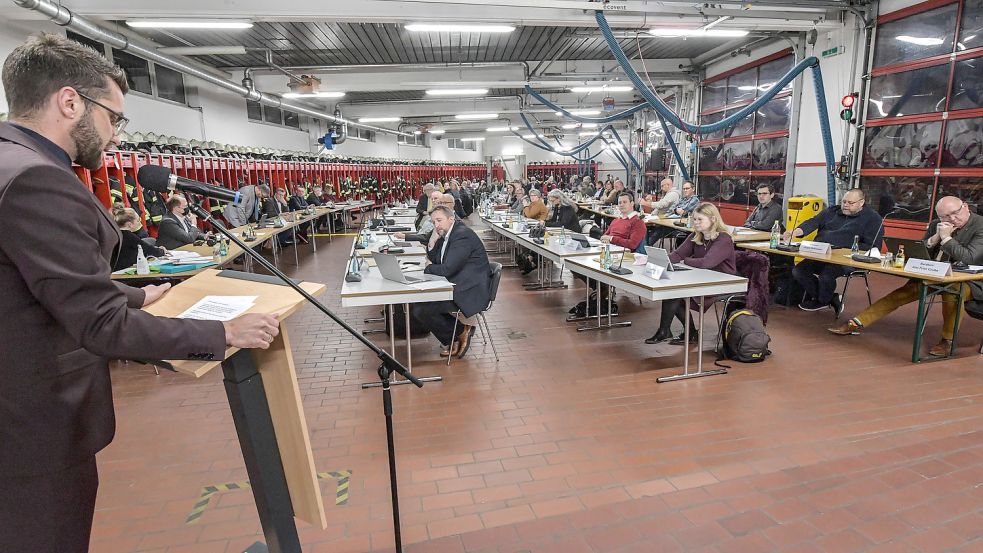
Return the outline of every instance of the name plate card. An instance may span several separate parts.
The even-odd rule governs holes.
[[[802,240],[800,243],[799,253],[809,253],[821,255],[825,255],[830,253],[831,247],[829,243]]]
[[[922,259],[909,258],[906,263],[904,270],[908,272],[941,278],[951,275],[951,266],[949,263]]]
[[[666,270],[666,268],[656,264],[652,263],[647,263],[646,268],[646,272],[647,276],[656,280],[660,280],[663,276]]]

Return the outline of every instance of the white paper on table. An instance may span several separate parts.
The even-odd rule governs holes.
[[[213,256],[196,256],[194,257],[189,257],[173,260],[172,263],[176,265],[183,265],[192,264],[207,263],[215,261]]]
[[[438,280],[428,280],[409,284],[409,286],[419,290],[427,290],[445,288],[448,286],[453,286],[453,283],[444,279]]]
[[[258,296],[205,296],[184,312],[175,317],[202,320],[228,321],[242,314],[254,305]]]
[[[198,253],[193,251],[177,250],[169,250],[167,256],[176,259],[193,258],[200,257]]]

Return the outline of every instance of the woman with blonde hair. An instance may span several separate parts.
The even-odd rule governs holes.
[[[691,214],[693,231],[678,248],[669,255],[671,263],[682,263],[689,267],[706,269],[734,275],[737,274],[734,242],[716,206],[710,203],[703,202]],[[683,345],[685,332],[672,339],[671,326],[674,318],[685,324],[685,316],[686,302],[682,299],[663,300],[659,330],[645,342],[652,345],[669,339],[672,345]],[[698,340],[697,330],[691,319],[690,324],[690,342],[695,344]],[[705,303],[708,307],[713,301]]]
[[[121,232],[121,241],[119,250],[113,266],[114,271],[124,269],[135,265],[138,253],[138,246],[142,246],[144,253],[147,257],[158,257],[166,254],[166,249],[157,247],[154,243],[146,239],[141,239],[136,233],[142,227],[140,218],[135,210],[118,203],[113,206],[112,213],[114,219]]]

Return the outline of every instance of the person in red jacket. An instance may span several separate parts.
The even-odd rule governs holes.
[[[646,225],[635,208],[634,196],[629,192],[623,191],[619,194],[618,201],[619,216],[611,222],[608,228],[600,238],[602,242],[623,247],[634,252],[646,238]]]
[[[646,224],[635,208],[634,196],[629,191],[622,191],[618,198],[619,215],[610,224],[607,229],[599,238],[602,243],[623,247],[630,251],[635,251],[644,243],[646,236]],[[570,309],[571,320],[587,315],[589,310],[588,302],[582,302]],[[602,314],[606,313],[609,288],[606,284],[600,287]],[[617,314],[618,310],[617,304],[611,304],[612,314]],[[587,280],[575,272],[574,277],[580,280]],[[591,302],[595,301],[592,293]]]

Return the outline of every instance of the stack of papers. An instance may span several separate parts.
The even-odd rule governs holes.
[[[237,317],[245,312],[253,306],[258,296],[206,296],[182,313],[175,317],[202,320],[228,321]]]
[[[176,265],[187,264],[197,264],[210,263],[214,261],[213,256],[204,256],[192,251],[172,250],[167,253],[170,258],[169,262]],[[161,262],[168,262],[166,259]]]

